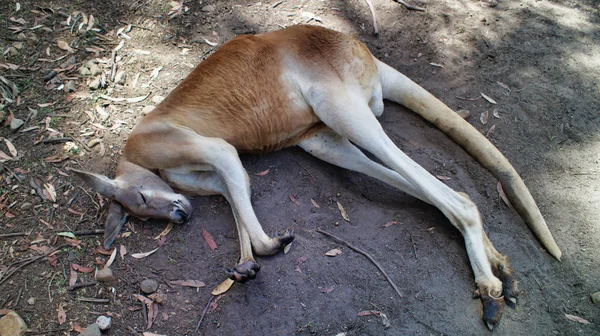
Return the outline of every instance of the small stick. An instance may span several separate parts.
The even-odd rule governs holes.
[[[54,273],[52,277],[49,282],[48,287],[48,292],[49,302],[51,303],[53,300],[51,293],[51,287],[53,280],[57,273]]]
[[[71,286],[69,286],[68,285],[67,290],[72,291],[81,288],[93,286],[97,284],[99,282],[95,281],[91,281],[93,282],[89,282],[77,283]]]
[[[374,33],[374,35],[378,35],[379,33],[376,16],[375,10],[371,1],[372,0],[365,0],[370,10],[372,17]]]
[[[22,236],[26,236],[29,234],[25,232],[17,232],[19,233],[14,233],[0,234],[0,239],[2,238],[6,238]]]
[[[136,335],[134,336],[139,336],[140,334],[140,333],[136,331],[136,330],[129,326],[127,326],[127,328],[131,334]]]
[[[415,258],[416,259],[418,259],[416,249],[415,244],[412,233],[410,233],[410,239],[412,243],[413,250]]]
[[[207,312],[210,305],[215,297],[211,295],[211,297],[208,302],[203,312],[197,325],[195,331],[194,329],[194,333],[198,332],[200,326]]]
[[[63,137],[61,138],[55,138],[47,139],[42,141],[43,144],[53,144],[60,143],[69,142],[73,141],[73,138],[69,137]]]
[[[364,256],[375,265],[384,276],[396,292],[400,298],[404,298],[402,294],[395,284],[385,271],[369,254],[362,250],[353,246],[347,242],[336,236],[318,228],[316,231],[336,241],[345,245],[356,252]]]
[[[75,231],[72,232],[72,233],[77,236],[86,236],[100,234],[102,234],[106,231],[101,229],[96,229],[94,230]]]
[[[78,298],[78,301],[83,302],[97,303],[106,304],[110,303],[110,301],[109,299],[93,298],[85,298],[81,297],[83,298]]]
[[[407,9],[412,10],[421,11],[425,11],[425,9],[421,7],[419,7],[412,5],[409,4],[403,0],[393,0],[396,2],[406,7]]]
[[[10,272],[7,272],[7,274],[3,274],[0,278],[0,285],[3,283],[14,274],[19,270],[32,263],[46,257],[51,254],[62,249],[63,248],[69,246],[66,244],[62,244],[64,245],[60,245],[54,249],[49,251],[42,255],[36,257],[24,259],[27,260]]]
[[[111,69],[110,78],[111,82],[114,82],[116,74],[116,70],[117,66],[116,57],[117,50],[113,49],[112,54],[112,65]]]
[[[16,299],[16,301],[14,305],[14,307],[17,307],[20,301],[24,288],[24,287],[23,285],[20,289]]]

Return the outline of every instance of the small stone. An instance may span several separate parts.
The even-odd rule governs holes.
[[[79,74],[83,76],[87,76],[91,74],[90,69],[85,66],[81,66],[83,67],[80,67],[78,71],[79,71]]]
[[[167,295],[164,293],[155,293],[147,297],[159,304],[163,304],[166,300],[167,299]]]
[[[33,47],[38,44],[39,40],[36,35],[33,35],[27,39],[27,44],[31,47]]]
[[[148,115],[147,114],[154,110],[155,106],[151,105],[147,106],[145,106],[142,110],[142,114],[144,115]]]
[[[10,124],[10,127],[12,131],[17,131],[22,125],[23,127],[24,121],[22,120],[17,118],[13,118]]]
[[[600,291],[598,292],[594,292],[596,293],[591,294],[591,299],[594,304],[600,304]]]
[[[126,82],[127,76],[126,72],[122,71],[118,71],[115,77],[115,81],[117,84],[124,85]]]
[[[101,86],[101,78],[99,77],[97,77],[88,84],[89,89],[94,90],[96,90],[100,88]]]
[[[34,305],[36,301],[36,298],[33,297],[29,299],[28,298],[27,303],[30,305]]]
[[[143,293],[148,294],[154,293],[158,288],[158,284],[159,285],[157,281],[152,279],[145,279],[147,280],[143,280],[140,284],[140,288]]]
[[[33,203],[26,202],[24,203],[20,206],[21,211],[22,210],[27,210],[31,209],[33,205],[31,204]]]
[[[102,73],[102,69],[97,65],[98,64],[92,63],[90,67],[89,66],[90,73],[93,77],[94,76],[98,75]]]
[[[25,334],[28,328],[22,318],[14,311],[11,310],[0,319],[0,335],[5,336],[21,336]]]
[[[67,93],[75,91],[75,82],[71,80],[66,83],[65,84],[63,90]]]
[[[112,320],[111,317],[103,316],[99,316],[96,321],[96,323],[100,329],[101,331],[105,331],[111,328],[112,324]]]
[[[116,280],[117,279],[110,268],[104,268],[102,269],[97,271],[96,274],[96,280],[100,281],[101,282],[112,282]]]
[[[75,56],[72,56],[69,58],[64,62],[61,65],[62,68],[65,68],[71,65],[73,65],[77,63],[77,60]]]
[[[90,325],[79,334],[81,336],[100,336],[102,335],[101,330],[98,325],[98,324],[95,323]]]
[[[165,98],[164,96],[156,95],[152,97],[152,101],[156,104],[157,104],[161,103],[164,99]]]
[[[211,12],[215,10],[215,7],[211,5],[205,5],[207,6],[203,6],[201,9],[202,12]]]

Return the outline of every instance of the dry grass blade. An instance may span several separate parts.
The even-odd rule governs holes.
[[[158,248],[155,249],[148,252],[142,253],[135,253],[131,255],[134,258],[139,259],[144,258],[152,254],[158,250]]]
[[[338,202],[336,202],[337,204],[337,206],[344,220],[350,222],[349,216],[348,215],[346,211],[342,205]]]

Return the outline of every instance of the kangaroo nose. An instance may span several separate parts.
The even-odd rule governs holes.
[[[182,223],[187,219],[189,215],[182,210],[178,209],[174,211],[173,217],[173,221],[177,222],[178,223]]]

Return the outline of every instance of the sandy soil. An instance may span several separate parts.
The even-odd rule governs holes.
[[[22,129],[39,126],[26,132],[13,132],[8,125],[0,131],[17,149],[18,157],[4,162],[1,184],[0,234],[23,232],[27,235],[0,239],[0,282],[11,264],[39,254],[31,245],[52,247],[66,242],[56,233],[103,229],[106,212],[99,199],[65,171],[66,167],[82,167],[111,176],[130,129],[144,116],[142,111],[168,92],[217,47],[236,35],[270,31],[306,21],[358,36],[381,59],[420,83],[455,110],[467,109],[472,114],[468,119],[506,155],[527,182],[564,254],[560,263],[543,250],[515,211],[503,205],[496,188],[497,181],[452,141],[411,112],[390,103],[380,121],[397,146],[450,186],[468,193],[479,206],[491,241],[510,258],[522,293],[517,310],[506,309],[495,335],[590,335],[600,333],[600,306],[592,303],[589,295],[600,290],[600,57],[600,9],[596,1],[472,1],[430,1],[418,3],[428,9],[424,12],[410,11],[392,0],[373,0],[380,29],[379,37],[372,36],[372,23],[366,1],[188,1],[174,14],[168,1],[17,1],[0,3],[0,51],[0,74],[20,88],[20,98],[4,107],[7,116],[26,120],[32,108],[38,111]],[[198,333],[205,335],[338,335],[479,335],[489,333],[481,320],[481,301],[472,299],[474,283],[462,238],[438,210],[368,177],[332,167],[295,148],[260,156],[243,155],[243,162],[251,176],[255,209],[267,233],[295,229],[296,239],[288,254],[258,259],[262,269],[257,280],[230,288],[208,311]],[[130,219],[126,229],[132,235],[117,242],[130,252],[111,266],[119,281],[68,292],[71,263],[94,268],[109,258],[97,251],[102,235],[82,235],[54,257],[28,265],[0,284],[0,307],[17,311],[38,335],[74,335],[102,314],[113,316],[113,326],[105,335],[128,335],[146,330],[145,308],[135,297],[142,279],[155,279],[166,297],[149,332],[167,335],[192,335],[213,289],[225,279],[224,269],[238,261],[238,245],[232,213],[222,197],[194,198],[195,214],[187,224],[174,227],[159,250],[146,258],[134,259],[129,255],[157,248],[155,237],[165,228],[165,222]],[[386,270],[404,294],[399,299],[377,269],[362,256],[314,232],[320,226],[370,253]],[[88,89],[96,76],[80,75],[79,68],[94,59],[107,79],[106,88]],[[124,44],[117,54],[117,70],[127,73],[122,85],[111,81],[112,50],[123,40]],[[76,10],[94,16],[96,32],[74,22]],[[171,285],[170,280],[201,280],[207,287],[197,289]],[[110,102],[98,96],[125,97],[149,96],[140,102]],[[75,63],[66,63],[71,55],[56,44],[59,38],[74,47]],[[75,147],[39,141],[70,136]],[[202,234],[202,228],[211,233],[218,247],[212,253]],[[79,302],[79,298],[109,299],[107,304]],[[78,272],[79,283],[93,280],[93,273]],[[390,326],[381,315],[356,316],[367,309],[384,313]],[[334,247],[343,250],[335,259],[323,255]],[[351,221],[343,220],[336,202],[343,204]],[[589,325],[570,321],[564,314],[585,318]],[[43,198],[32,192],[31,179],[41,187]],[[61,86],[72,80],[76,91],[67,93]],[[51,69],[58,69],[55,79],[44,81]],[[11,158],[10,149],[0,143],[0,149]],[[480,93],[493,98],[498,104],[490,104]],[[60,324],[59,305],[67,316]],[[45,185],[55,188],[54,197]],[[391,220],[399,223],[383,228]],[[99,48],[96,54],[85,48]]]

